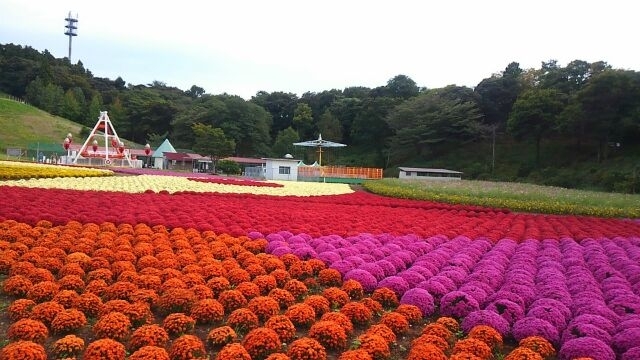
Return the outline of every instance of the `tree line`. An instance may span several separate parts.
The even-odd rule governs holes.
[[[94,125],[100,110],[107,110],[121,136],[141,144],[148,142],[156,144],[168,137],[177,148],[192,149],[198,147],[198,134],[214,132],[226,140],[227,150],[237,156],[279,156],[293,152],[293,142],[315,138],[321,133],[323,138],[348,144],[343,164],[390,168],[400,165],[425,163],[464,144],[482,142],[524,141],[532,144],[535,154],[534,169],[540,162],[541,150],[549,139],[560,139],[571,144],[576,157],[589,154],[597,161],[606,161],[613,145],[638,143],[640,139],[640,74],[635,70],[614,69],[604,61],[592,62],[575,60],[563,67],[554,60],[543,62],[537,69],[521,69],[517,62],[510,62],[502,72],[490,75],[473,88],[454,85],[432,89],[418,86],[408,75],[397,75],[383,85],[373,88],[357,86],[301,94],[258,91],[249,101],[232,94],[209,94],[199,85],[183,91],[159,81],[143,85],[128,84],[120,76],[114,80],[95,76],[79,62],[71,65],[67,58],[57,59],[47,51],[40,52],[28,46],[0,44],[0,91],[21,98],[42,109],[88,126]],[[495,165],[494,157],[486,172],[492,172]]]

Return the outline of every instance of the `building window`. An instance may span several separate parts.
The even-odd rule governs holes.
[[[427,172],[417,172],[417,176],[421,176],[425,177],[429,175],[428,174]]]
[[[408,171],[406,172],[406,176],[412,176],[412,172]]]
[[[285,166],[279,166],[279,174],[284,175],[289,175],[290,173],[290,169],[292,168]]]

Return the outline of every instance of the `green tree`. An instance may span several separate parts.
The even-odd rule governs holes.
[[[552,132],[556,126],[556,121],[559,114],[563,111],[564,105],[561,93],[554,89],[534,89],[526,91],[518,98],[514,105],[508,120],[508,131],[514,135],[516,139],[533,138],[535,144],[536,158],[536,163],[539,164],[540,154],[540,143],[544,136]]]
[[[97,91],[93,96],[89,105],[88,108],[87,114],[83,120],[83,124],[89,127],[93,128],[98,119],[100,115],[100,112],[105,110],[103,107],[102,96]]]
[[[291,126],[293,123],[294,112],[297,105],[298,98],[296,94],[292,93],[278,92],[269,93],[264,91],[259,91],[256,95],[252,97],[250,101],[262,107],[270,113],[272,119],[270,131],[270,135],[274,139],[279,132]]]
[[[195,123],[192,127],[195,137],[195,142],[193,148],[193,150],[203,155],[209,156],[213,165],[212,170],[215,174],[216,168],[216,164],[219,159],[233,154],[235,144],[233,140],[227,137],[222,129],[200,123]]]
[[[83,106],[79,102],[76,97],[76,93],[73,89],[69,89],[65,94],[63,100],[61,115],[66,118],[79,123],[82,119],[84,112]],[[80,89],[80,95],[82,92]]]
[[[407,99],[418,95],[419,89],[415,81],[414,81],[409,77],[405,75],[398,75],[388,81],[386,86],[387,92],[386,96]]]
[[[319,133],[322,134],[324,139],[332,141],[341,142],[342,140],[342,127],[340,121],[334,116],[330,110],[326,110],[322,115],[317,125]]]
[[[295,147],[294,147],[293,143],[300,141],[299,134],[291,127],[290,127],[279,132],[272,148],[274,155],[278,157],[282,157],[286,154],[290,154],[294,152]]]
[[[481,114],[476,104],[470,101],[465,102],[442,95],[436,90],[429,90],[424,93],[400,104],[388,116],[387,121],[389,125],[396,133],[391,140],[392,147],[391,151],[395,160],[403,161],[416,157],[426,157],[443,145],[471,140],[481,136],[484,130],[481,121]]]
[[[293,121],[293,125],[298,132],[300,138],[305,139],[311,137],[313,133],[313,114],[311,108],[308,104],[304,103],[299,103],[295,109],[294,114]]]

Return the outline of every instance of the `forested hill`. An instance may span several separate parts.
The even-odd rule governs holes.
[[[111,79],[95,76],[79,62],[71,65],[67,59],[56,59],[48,52],[12,44],[0,44],[0,92],[20,98],[44,110],[87,126],[93,126],[100,110],[107,110],[120,135],[135,142],[157,144],[167,136],[176,148],[198,148],[193,124],[201,123],[227,138],[232,146],[231,153],[238,156],[279,156],[289,153],[312,160],[313,154],[292,147],[293,142],[315,138],[321,133],[324,139],[345,143],[349,146],[336,152],[327,161],[347,165],[383,167],[390,176],[398,166],[419,166],[442,167],[463,171],[466,178],[530,181],[555,185],[631,192],[640,190],[640,142],[640,72],[615,69],[603,61],[591,63],[577,59],[564,66],[551,59],[536,69],[521,69],[515,61],[498,74],[489,74],[474,88],[451,85],[443,88],[429,89],[421,87],[406,75],[398,75],[375,89],[357,86],[298,95],[284,92],[259,92],[249,100],[230,94],[207,94],[204,88],[194,85],[185,91],[158,81],[148,84],[131,85],[121,78]]]

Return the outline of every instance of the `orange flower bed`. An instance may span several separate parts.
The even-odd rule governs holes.
[[[353,325],[349,318],[345,315],[339,312],[328,312],[321,317],[320,321],[332,321],[336,323],[342,327],[347,335],[352,334],[353,330]]]
[[[340,272],[334,269],[324,269],[319,271],[318,280],[319,284],[326,287],[338,287],[342,285],[342,276]]]
[[[422,312],[416,305],[400,304],[395,311],[405,316],[410,324],[415,325],[419,324],[422,320]]]
[[[389,346],[385,339],[382,336],[373,334],[365,334],[358,337],[359,344],[359,349],[365,350],[373,359],[378,360],[388,359],[391,355]]]
[[[383,324],[376,324],[369,327],[365,333],[367,334],[378,335],[385,339],[389,345],[390,345],[396,342],[397,338],[394,332],[387,326]]]
[[[317,340],[321,345],[328,349],[338,350],[346,347],[347,336],[345,331],[340,325],[333,321],[320,321],[313,324],[310,329],[308,334],[310,338]]]
[[[303,303],[311,306],[314,310],[316,317],[320,317],[329,312],[330,310],[330,304],[328,300],[324,297],[319,295],[310,295],[304,299]]]
[[[294,325],[303,327],[307,327],[311,325],[315,321],[316,315],[313,307],[303,303],[291,305],[285,312],[285,315],[291,320]]]
[[[353,279],[350,279],[342,283],[341,289],[346,292],[349,296],[351,300],[359,300],[363,298],[364,294],[364,290],[361,284]]]
[[[466,353],[474,355],[481,359],[488,360],[492,355],[492,351],[490,347],[485,342],[478,339],[472,338],[467,338],[456,342],[453,348],[453,354],[462,353]]]
[[[33,301],[28,299],[17,299],[8,306],[7,311],[9,319],[13,322],[17,321],[21,319],[28,318],[33,308],[37,304]]]
[[[371,296],[372,299],[379,302],[385,309],[394,309],[398,307],[399,303],[396,293],[392,290],[388,288],[379,288],[374,291]]]
[[[165,347],[169,340],[169,335],[165,329],[155,324],[148,325],[144,325],[134,330],[129,340],[129,345],[128,347],[130,351],[134,351],[145,346]]]
[[[276,300],[280,304],[280,309],[286,309],[290,306],[294,304],[296,301],[295,297],[288,291],[280,288],[274,288],[269,292],[268,296]]]
[[[219,322],[223,320],[224,316],[224,309],[223,305],[216,300],[212,299],[204,299],[199,301],[193,305],[190,316],[199,324],[207,324]]]
[[[339,360],[374,360],[372,356],[366,351],[361,349],[357,349],[355,350],[351,350],[343,352],[338,359]]]
[[[274,315],[278,314],[280,310],[280,306],[278,302],[272,298],[267,296],[260,296],[250,300],[247,306],[247,308],[253,312],[258,318],[261,322],[265,322],[269,318]]]
[[[373,315],[372,311],[364,304],[359,302],[349,302],[341,308],[340,312],[346,315],[351,321],[355,325],[359,325],[363,326],[368,324],[371,320]]]
[[[529,348],[525,347],[518,347],[510,352],[503,360],[541,360],[545,359],[537,352]],[[571,359],[574,360],[576,359]]]
[[[207,353],[203,342],[196,336],[192,335],[183,335],[173,341],[169,353],[169,357],[173,360],[189,360],[193,359],[204,358]]]
[[[503,343],[503,339],[501,335],[496,330],[491,327],[484,325],[478,325],[473,327],[469,333],[468,337],[480,340],[486,344],[493,349],[502,347]]]
[[[64,334],[76,331],[88,324],[84,313],[76,309],[69,309],[58,313],[51,323],[51,328],[54,333],[60,334]]]
[[[397,312],[391,312],[383,315],[380,320],[380,323],[385,325],[389,327],[396,335],[402,335],[408,332],[409,328],[409,322],[405,316]]]
[[[241,308],[245,307],[248,303],[248,302],[244,295],[240,291],[233,289],[235,290],[226,290],[221,292],[218,297],[218,302],[223,306],[225,313],[230,313],[235,310]]]
[[[438,347],[432,344],[419,344],[421,345],[414,346],[409,353],[407,360],[447,360],[447,357],[442,350]],[[463,359],[472,360],[474,359],[471,357],[466,357]],[[453,359],[454,355],[448,359]]]
[[[207,342],[213,349],[217,349],[222,347],[233,342],[237,341],[237,335],[235,331],[231,327],[227,326],[222,326],[210,330],[207,336]]]
[[[348,293],[341,289],[336,287],[329,287],[322,292],[322,296],[323,296],[329,300],[330,306],[333,308],[339,308],[347,304],[350,300]]]
[[[242,344],[249,354],[252,359],[265,359],[269,354],[280,351],[282,343],[277,333],[271,329],[263,327],[259,327],[250,331],[243,339]]]
[[[162,325],[169,335],[179,335],[187,333],[193,330],[195,324],[195,320],[189,316],[182,313],[174,313],[168,315],[163,321]]]
[[[283,343],[287,343],[291,342],[294,338],[296,334],[296,328],[289,318],[283,315],[275,315],[268,319],[265,323],[265,327],[275,331],[278,335],[280,339]]]
[[[233,311],[227,318],[227,325],[231,327],[239,334],[244,334],[253,329],[259,327],[260,320],[254,312],[247,308],[241,308]]]

